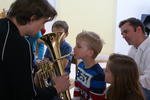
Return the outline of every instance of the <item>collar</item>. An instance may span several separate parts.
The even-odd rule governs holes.
[[[143,51],[147,48],[148,45],[146,44],[150,44],[150,38],[148,37],[140,44],[141,45],[137,48],[140,49]]]

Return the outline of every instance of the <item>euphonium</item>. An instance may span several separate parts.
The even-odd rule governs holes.
[[[60,34],[62,35],[58,35],[55,33],[51,33],[44,35],[40,38],[43,40],[50,51],[53,59],[53,65],[50,64],[52,63],[45,64],[41,66],[44,68],[40,69],[44,72],[43,75],[40,76],[43,76],[43,80],[45,80],[47,77],[60,76],[64,74],[64,68],[62,60],[60,60],[64,57],[61,57],[60,46],[60,42],[63,37],[66,34],[64,33]],[[71,98],[69,90],[64,91],[66,92],[60,93],[60,95],[61,99],[66,100],[71,100]],[[40,82],[45,84],[43,85],[47,85],[46,82],[42,82]],[[53,81],[52,84],[53,85],[54,85]]]
[[[0,10],[0,18],[5,18],[6,16],[6,10],[4,8],[1,12]]]

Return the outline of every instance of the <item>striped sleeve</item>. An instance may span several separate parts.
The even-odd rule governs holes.
[[[74,95],[74,96],[73,100],[80,100],[81,92],[80,93],[80,88],[78,86],[76,82],[75,82]]]

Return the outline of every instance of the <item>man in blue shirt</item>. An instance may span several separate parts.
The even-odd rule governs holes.
[[[38,33],[34,36],[28,36],[27,38],[29,41],[32,48],[32,50],[34,54],[34,61],[36,61],[36,59],[42,60],[43,58],[44,48],[44,44],[42,40],[40,39],[42,36],[42,34],[40,30],[39,32],[36,32]],[[38,53],[36,50],[37,45],[38,47],[37,51],[38,49]],[[37,58],[36,55],[36,51],[37,52]]]

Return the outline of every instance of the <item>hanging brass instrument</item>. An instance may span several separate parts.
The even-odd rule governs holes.
[[[60,46],[60,42],[63,37],[65,34],[66,33],[62,33],[60,36],[55,33],[51,33],[44,35],[40,38],[43,40],[50,51],[50,52],[53,57],[52,56],[53,60],[53,63],[47,62],[47,64],[42,64],[42,62],[40,66],[42,67],[40,69],[42,73],[40,76],[41,77],[42,75],[43,79],[43,81],[45,82],[40,82],[41,86],[40,84],[41,87],[47,86],[47,81],[44,81],[46,79],[50,77],[50,79],[53,79],[51,77],[56,76],[60,76],[64,74],[64,68],[63,63],[61,59],[65,57],[66,56],[70,55],[71,54],[66,55],[63,57],[61,57]],[[65,90],[67,91],[60,93],[60,98],[63,100],[71,100],[71,98],[69,90]],[[55,83],[51,80],[52,81],[51,84],[51,85],[55,85],[53,84]],[[44,86],[43,84],[44,83]]]
[[[0,10],[0,18],[5,18],[6,16],[6,10],[4,9],[2,10]]]

